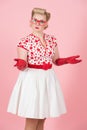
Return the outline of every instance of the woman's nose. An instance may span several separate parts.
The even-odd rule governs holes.
[[[36,21],[38,22],[35,24],[40,25],[40,22]]]

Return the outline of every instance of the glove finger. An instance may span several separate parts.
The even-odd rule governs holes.
[[[81,62],[83,60],[77,60],[77,62]]]
[[[75,59],[81,57],[78,55],[76,56],[74,56],[70,58],[70,61],[75,60],[77,60]]]
[[[16,59],[15,57],[14,61],[18,61],[17,57]]]
[[[81,56],[79,55],[75,55],[77,56],[73,56],[70,58],[77,58]]]
[[[81,61],[77,61],[74,63],[79,63]]]
[[[70,63],[73,64],[75,64],[81,62],[83,60],[74,60]]]
[[[16,64],[15,64],[14,67],[18,65]]]
[[[81,56],[80,55],[77,55],[73,58],[77,58]]]

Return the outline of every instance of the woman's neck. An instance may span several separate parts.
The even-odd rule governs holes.
[[[31,32],[36,36],[40,38],[43,38],[44,33],[42,32],[33,32],[35,31]]]

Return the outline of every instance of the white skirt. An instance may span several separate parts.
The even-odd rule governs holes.
[[[20,71],[19,75],[14,87],[11,95],[10,98],[8,105],[7,112],[9,112],[25,118],[35,118],[40,119],[52,117],[57,117],[67,112],[66,108],[63,94],[61,88],[60,84],[56,76],[55,72],[53,68],[47,70],[31,68],[28,68],[23,71]]]

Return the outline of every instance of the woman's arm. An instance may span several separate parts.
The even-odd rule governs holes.
[[[17,54],[19,59],[23,59],[24,60],[27,62],[27,50],[24,49],[20,47],[17,47]]]
[[[59,55],[58,47],[57,45],[54,49],[55,54],[54,55],[52,59],[52,61],[55,65],[56,58],[57,60],[60,56]]]
[[[80,55],[72,56],[64,58],[60,58],[58,48],[58,46],[56,46],[55,49],[55,54],[52,60],[54,64],[58,66],[70,63],[70,64],[74,64],[78,63],[82,61],[81,59],[75,59],[80,57]]]
[[[25,48],[17,47],[17,52],[18,58],[13,59],[17,62],[14,66],[15,66],[20,70],[24,70],[27,66],[28,62],[27,64],[27,50],[23,49]]]

